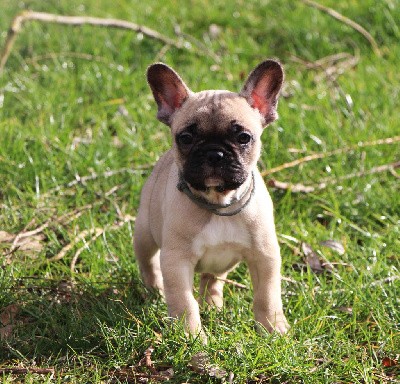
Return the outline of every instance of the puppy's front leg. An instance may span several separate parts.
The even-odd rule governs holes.
[[[270,332],[277,331],[282,334],[286,333],[290,327],[284,315],[281,297],[281,273],[280,275],[281,262],[278,244],[268,244],[267,249],[262,252],[256,252],[248,263],[253,285],[254,293],[254,313],[256,321],[260,323]]]
[[[175,249],[173,250],[161,250],[161,267],[164,283],[164,288],[165,298],[168,308],[169,316],[176,318],[183,318],[185,322],[186,330],[191,334],[195,336],[200,335],[201,339],[206,339],[202,330],[198,304],[193,295],[194,266],[190,261],[188,255],[182,254],[181,250]]]

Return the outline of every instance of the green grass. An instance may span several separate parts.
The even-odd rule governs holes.
[[[110,382],[114,371],[126,371],[128,366],[143,373],[150,371],[139,365],[147,348],[153,346],[152,360],[157,370],[174,369],[173,383],[222,382],[207,372],[197,372],[189,363],[198,352],[206,352],[211,364],[234,375],[234,383],[272,382],[279,383],[389,383],[399,379],[399,365],[384,367],[389,358],[393,365],[400,351],[399,271],[400,247],[400,181],[389,171],[342,180],[347,175],[400,160],[400,144],[370,146],[287,169],[273,175],[276,180],[313,185],[324,178],[340,179],[325,189],[307,194],[270,189],[275,205],[277,229],[282,243],[283,275],[291,279],[283,282],[285,312],[293,328],[286,337],[256,333],[251,307],[252,295],[248,270],[243,264],[229,277],[249,287],[248,291],[226,284],[226,309],[220,314],[212,310],[203,310],[203,322],[210,339],[208,346],[185,338],[179,324],[169,326],[165,304],[142,287],[132,247],[133,222],[113,228],[123,215],[135,215],[141,188],[151,166],[170,145],[169,130],[155,119],[156,109],[144,77],[146,66],[159,59],[176,68],[193,90],[212,88],[239,90],[246,74],[263,58],[278,57],[286,69],[286,88],[279,105],[280,119],[268,128],[263,136],[262,168],[268,169],[310,154],[399,135],[399,106],[400,8],[397,1],[323,1],[367,29],[378,42],[383,56],[376,56],[367,40],[353,29],[302,2],[264,1],[202,1],[179,4],[173,1],[29,0],[22,2],[2,0],[0,16],[0,47],[13,16],[24,8],[63,14],[121,18],[149,26],[173,38],[176,25],[222,58],[220,64],[193,43],[197,50],[163,49],[162,43],[125,31],[86,26],[77,28],[33,22],[25,24],[17,39],[0,81],[0,230],[13,234],[48,223],[37,239],[37,251],[19,248],[10,253],[10,243],[0,242],[0,316],[10,304],[19,310],[11,322],[1,317],[0,330],[9,325],[12,331],[0,341],[0,370],[6,367],[55,367],[56,375],[3,373],[2,382]],[[344,59],[335,67],[344,70],[333,82],[320,68],[309,69],[297,59],[312,62],[341,52],[356,57],[356,64],[346,68]],[[309,243],[321,258],[334,264],[334,273],[316,273],[302,266],[301,242]],[[74,256],[86,243],[80,240],[59,261],[48,261],[83,232],[104,227],[104,233],[82,250],[73,273],[69,267]],[[332,238],[346,247],[343,256],[319,243]],[[210,37],[209,26],[216,23],[222,30],[217,38]],[[78,177],[91,176],[95,172],[97,177],[70,185]],[[135,381],[120,374],[114,381]],[[107,171],[122,170],[106,177]],[[58,219],[69,213],[69,220]],[[129,116],[120,113],[122,106]]]

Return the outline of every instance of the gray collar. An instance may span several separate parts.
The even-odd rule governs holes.
[[[241,212],[247,206],[254,195],[255,191],[255,186],[254,173],[252,172],[251,184],[242,195],[242,196],[237,199],[233,199],[230,203],[226,204],[217,204],[211,203],[202,197],[195,195],[190,189],[186,181],[184,180],[181,174],[177,186],[178,190],[182,192],[192,200],[199,207],[219,216],[233,216]],[[220,210],[233,206],[235,204],[240,204],[240,206],[234,210],[229,212],[221,212]],[[248,196],[246,200],[247,194]]]

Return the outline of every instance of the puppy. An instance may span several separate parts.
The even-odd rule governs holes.
[[[256,321],[270,331],[287,332],[289,326],[284,315],[281,301],[280,252],[275,230],[272,201],[257,167],[261,149],[260,137],[264,127],[277,118],[277,103],[284,76],[282,66],[274,60],[267,60],[258,65],[250,74],[240,93],[218,90],[192,92],[174,70],[162,63],[153,64],[148,68],[147,79],[158,107],[157,119],[170,127],[173,139],[172,148],[161,157],[143,188],[135,228],[134,241],[135,251],[143,281],[147,287],[159,290],[165,297],[170,317],[183,318],[188,332],[203,337],[198,303],[193,294],[193,281],[195,271],[201,273],[200,300],[220,308],[223,304],[223,285],[228,273],[241,261],[246,261],[250,272],[254,291],[253,307]]]

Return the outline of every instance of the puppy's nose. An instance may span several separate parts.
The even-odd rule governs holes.
[[[220,163],[224,156],[223,152],[218,150],[209,150],[207,153],[206,157],[207,161],[210,165],[216,165],[219,163]]]

